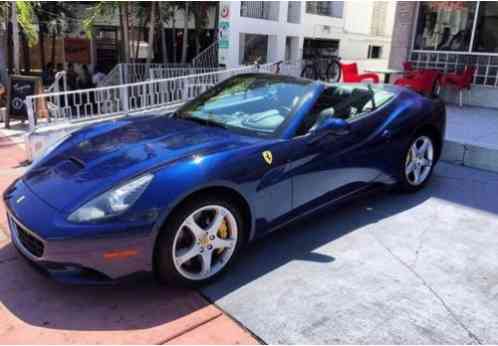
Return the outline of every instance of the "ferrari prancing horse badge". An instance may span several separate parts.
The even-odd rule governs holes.
[[[271,151],[266,151],[262,152],[262,155],[267,164],[270,165],[272,164],[272,155]]]

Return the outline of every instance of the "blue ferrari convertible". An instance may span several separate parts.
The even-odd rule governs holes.
[[[66,282],[95,283],[113,281],[145,273],[155,273],[159,281],[184,285],[201,284],[218,277],[240,253],[241,247],[254,239],[319,209],[333,205],[381,186],[395,187],[402,191],[415,192],[426,184],[441,153],[446,121],[445,105],[437,100],[431,100],[406,89],[386,85],[332,84],[272,74],[243,74],[228,79],[188,102],[169,115],[130,116],[86,127],[67,136],[55,145],[4,193],[13,244],[30,263],[55,278]]]

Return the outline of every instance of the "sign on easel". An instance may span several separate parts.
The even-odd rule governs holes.
[[[5,119],[5,128],[10,128],[10,120],[15,119],[17,120],[28,121],[28,114],[25,102],[27,96],[34,95],[41,92],[41,80],[39,77],[12,75],[9,79],[8,91],[7,95],[8,99],[7,106],[7,113]]]

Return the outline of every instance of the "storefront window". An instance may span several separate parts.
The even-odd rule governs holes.
[[[498,51],[498,2],[486,2],[482,1],[480,4],[473,47],[474,51],[478,52],[497,53]]]
[[[476,2],[452,1],[435,1],[433,2],[420,2],[420,5],[414,45],[415,50],[461,51],[469,51],[474,18],[476,7]]]

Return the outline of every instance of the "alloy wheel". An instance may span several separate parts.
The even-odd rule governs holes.
[[[413,186],[418,186],[424,183],[427,179],[432,169],[434,156],[434,147],[431,139],[426,136],[421,136],[414,141],[408,151],[405,162],[405,177],[409,184]]]
[[[224,268],[234,253],[238,239],[238,226],[235,217],[227,208],[217,205],[208,205],[196,210],[185,219],[177,231],[174,238],[172,251],[174,265],[179,274],[190,280],[202,280],[207,279],[214,275]]]

